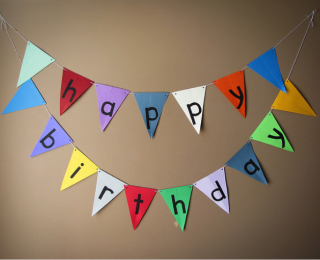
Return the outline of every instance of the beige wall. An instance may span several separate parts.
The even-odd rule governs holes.
[[[97,174],[63,191],[59,191],[73,148],[68,145],[32,158],[29,157],[48,120],[48,114],[43,106],[0,116],[0,258],[319,258],[320,212],[319,207],[319,118],[278,111],[273,112],[296,152],[291,153],[253,140],[253,146],[269,182],[268,187],[227,166],[226,173],[230,203],[230,216],[195,188],[193,192],[185,232],[181,231],[161,196],[157,195],[136,231],[132,229],[125,193],[123,192],[98,214],[91,217]],[[313,10],[320,7],[320,1],[198,1],[194,0],[156,1],[92,1],[60,0],[34,1],[0,0],[0,12],[22,35],[54,57],[58,63],[97,82],[135,91],[175,91],[206,84],[241,69],[254,59],[275,45]],[[212,85],[207,88],[203,124],[200,135],[197,134],[172,96],[166,102],[154,139],[150,141],[134,97],[130,95],[105,131],[100,131],[95,88],[91,88],[63,115],[59,117],[59,100],[62,69],[53,64],[34,77],[34,81],[47,102],[47,107],[74,140],[74,144],[102,169],[132,185],[161,189],[191,184],[220,168],[248,141],[250,136],[268,112],[278,93],[277,89],[250,69],[245,70],[247,97],[247,118],[243,118],[216,87]],[[316,13],[314,25],[310,30],[297,63],[290,78],[309,102],[316,113],[320,114],[319,94],[320,14]],[[0,110],[4,109],[16,91],[15,87],[20,69],[20,63],[4,30],[0,34],[0,77],[1,81]],[[288,75],[307,26],[306,22],[276,49],[283,78]],[[25,43],[14,31],[9,29],[19,52],[23,57]]]

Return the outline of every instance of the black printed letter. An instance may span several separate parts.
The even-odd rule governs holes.
[[[54,139],[51,135],[57,130],[55,129],[52,130],[52,131],[48,133],[45,137],[40,140],[40,144],[41,143],[43,147],[48,149],[52,147],[54,145],[55,141]],[[47,145],[46,146],[45,141],[48,137],[51,141],[51,144]]]
[[[237,108],[238,109],[240,109],[243,103],[243,97],[244,99],[243,93],[240,87],[238,85],[237,87],[239,94],[239,96],[232,91],[234,90],[230,89],[229,91],[231,94],[240,100],[239,104]]]
[[[259,171],[260,169],[251,158],[244,166],[244,170],[250,175],[252,175],[256,173],[256,171]],[[255,168],[254,169],[253,171],[249,171],[248,166],[251,165]]]
[[[147,108],[149,107],[145,108],[146,115],[147,129],[150,129],[150,125],[149,121],[153,121],[157,119],[158,117],[158,113],[157,109],[153,107],[151,107]],[[151,110],[155,111],[156,116],[152,118],[150,117],[149,116],[149,111]]]
[[[143,203],[145,201],[141,200],[141,194],[138,194],[138,198],[133,201],[136,202],[137,202],[135,214],[138,214],[139,212],[140,203]]]
[[[277,136],[268,135],[268,138],[277,139],[281,139],[282,143],[282,148],[286,147],[285,146],[285,140],[283,134],[275,128],[272,129],[279,135]]]
[[[218,181],[215,181],[215,182],[218,187],[218,188],[213,190],[211,194],[211,195],[213,199],[213,200],[218,201],[220,201],[226,198],[226,197]],[[221,197],[220,198],[216,198],[214,195],[215,191],[216,192],[219,191],[221,195]]]
[[[70,102],[72,102],[74,97],[76,94],[76,89],[72,87],[71,86],[72,82],[73,84],[73,79],[71,79],[68,84],[62,96],[62,98],[65,98],[66,95],[69,90],[71,90],[73,93],[69,101]]]
[[[172,199],[172,201],[174,208],[175,215],[178,214],[177,207],[176,207],[178,203],[180,203],[182,207],[183,212],[184,214],[186,213],[185,206],[184,202],[181,200],[175,201],[175,199],[174,195],[171,195]]]
[[[104,102],[101,107],[101,110],[102,114],[107,115],[111,117],[112,116],[115,104],[116,103]],[[107,113],[104,109],[105,105],[107,105],[108,103],[111,107],[110,111],[108,112]]]
[[[190,104],[187,104],[188,109],[193,125],[197,124],[196,123],[194,119],[194,116],[196,116],[200,115],[202,111],[201,107],[198,103],[194,102]],[[199,113],[193,114],[191,108],[193,106],[195,105],[197,106],[199,111],[197,112]]]
[[[106,191],[109,191],[112,195],[114,193],[112,189],[111,189],[106,186],[105,185],[101,192],[99,196],[100,201],[104,195]]]

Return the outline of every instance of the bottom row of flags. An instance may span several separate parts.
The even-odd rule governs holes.
[[[90,176],[98,171],[97,181],[92,212],[92,217],[103,208],[122,191],[125,190],[127,200],[133,227],[135,230],[139,224],[157,192],[161,194],[180,227],[183,231],[185,226],[193,187],[194,186],[204,193],[207,197],[228,213],[230,212],[229,207],[228,191],[225,174],[225,166],[231,167],[267,185],[267,182],[261,167],[252,147],[250,140],[221,168],[191,185],[177,187],[159,190],[155,189],[129,185],[106,172],[102,170],[96,165],[79,150],[75,147],[61,186],[61,191]]]

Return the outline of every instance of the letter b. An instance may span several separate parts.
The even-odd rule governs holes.
[[[48,149],[52,147],[55,143],[55,141],[53,137],[51,136],[56,130],[57,129],[53,129],[53,130],[49,132],[46,136],[41,139],[40,142],[41,143],[43,147]],[[48,146],[45,142],[46,138],[47,139],[49,138],[51,141],[51,142]]]

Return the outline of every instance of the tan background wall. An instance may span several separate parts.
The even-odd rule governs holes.
[[[61,192],[59,191],[73,148],[68,145],[32,158],[29,157],[48,120],[48,113],[42,106],[0,116],[0,257],[5,258],[319,258],[320,211],[319,206],[319,137],[320,123],[319,118],[278,111],[274,114],[294,148],[294,154],[253,140],[253,146],[269,182],[268,187],[226,166],[226,173],[230,203],[230,216],[195,188],[193,192],[185,232],[181,231],[161,196],[157,195],[136,231],[133,231],[124,191],[98,214],[91,217],[97,174]],[[58,0],[34,1],[0,0],[0,12],[22,35],[54,57],[58,63],[97,82],[135,91],[175,91],[207,84],[243,68],[250,62],[275,45],[313,10],[320,7],[320,1],[195,1],[191,0],[159,1],[95,1]],[[250,69],[245,70],[247,97],[247,119],[243,118],[215,86],[207,87],[202,131],[197,134],[172,96],[166,102],[154,139],[150,140],[134,97],[130,95],[104,132],[100,131],[95,88],[91,87],[65,114],[59,117],[59,99],[62,69],[53,64],[34,77],[34,81],[47,102],[47,107],[74,140],[74,144],[102,169],[132,185],[161,189],[191,184],[220,168],[248,141],[250,136],[268,112],[278,93],[277,89]],[[295,68],[290,78],[309,102],[316,113],[320,115],[319,93],[320,14],[316,13],[314,25],[310,30]],[[4,30],[0,34],[0,77],[1,81],[0,110],[4,109],[16,91],[15,87],[20,69],[20,63]],[[284,80],[288,74],[307,27],[307,22],[277,48],[280,67]],[[22,57],[26,44],[14,31],[9,30]]]

